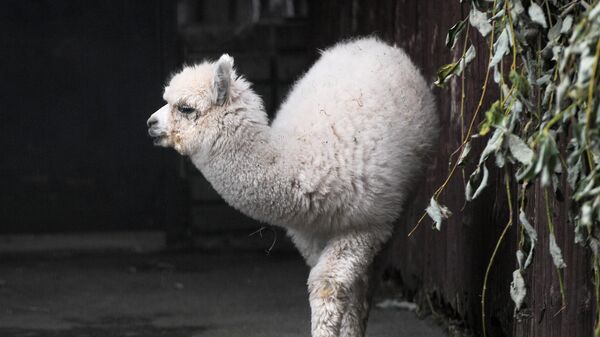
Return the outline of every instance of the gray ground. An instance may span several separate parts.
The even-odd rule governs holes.
[[[309,336],[309,308],[305,287],[308,270],[298,256],[287,253],[266,254],[237,252],[228,254],[200,254],[116,255],[0,257],[0,337],[28,336],[93,337],[133,336],[153,337],[157,336],[180,337],[205,336],[250,337],[269,336],[286,337]],[[413,312],[392,310],[374,309],[371,315],[367,337],[403,336],[420,337],[444,337],[441,329],[429,321],[419,320]]]

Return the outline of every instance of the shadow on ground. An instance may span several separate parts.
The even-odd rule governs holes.
[[[156,337],[160,336],[177,337],[273,337],[309,337],[310,325],[310,314],[305,285],[308,269],[296,254],[275,252],[270,255],[262,253],[232,252],[222,254],[190,253],[144,255],[122,254],[43,256],[3,256],[0,268],[0,337]],[[429,321],[420,321],[412,312],[374,309],[372,313],[367,337],[403,336],[424,337],[443,337],[442,330]]]

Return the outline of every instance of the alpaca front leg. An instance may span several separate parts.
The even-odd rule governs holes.
[[[364,323],[348,324],[342,329],[342,322],[347,311],[357,309],[354,305],[358,298],[367,298],[364,296],[356,297],[353,291],[353,287],[358,284],[361,279],[366,276],[374,256],[380,248],[382,240],[372,233],[358,233],[354,232],[330,240],[320,256],[317,263],[310,272],[308,283],[310,304],[312,313],[311,321],[312,337],[340,337],[341,330],[350,337],[359,336],[364,336]],[[357,310],[355,315],[363,316]]]

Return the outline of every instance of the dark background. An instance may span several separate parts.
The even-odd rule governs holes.
[[[0,140],[4,150],[0,164],[0,233],[37,233],[133,230],[162,230],[170,234],[171,241],[190,241],[198,231],[221,240],[223,236],[246,235],[261,226],[227,206],[186,159],[179,158],[173,151],[153,147],[147,135],[145,120],[162,105],[162,88],[170,74],[180,69],[183,64],[218,58],[221,53],[228,52],[235,56],[236,68],[252,81],[271,115],[295,78],[305,70],[317,53],[308,43],[308,5],[306,1],[218,1],[114,0],[94,2],[29,0],[3,2],[0,14],[0,71],[3,75],[0,90],[4,103],[1,109]]]
[[[161,106],[161,88],[167,74],[175,68],[177,59],[175,10],[173,2],[156,0],[79,2],[75,1],[4,1],[0,13],[0,72],[2,76],[0,88],[3,104],[1,109],[0,138],[3,153],[0,163],[0,233],[109,230],[160,228],[166,224],[165,215],[170,212],[173,181],[177,174],[173,153],[152,147],[146,133],[145,121],[151,112]]]

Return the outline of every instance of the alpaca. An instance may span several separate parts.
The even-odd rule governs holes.
[[[375,38],[361,38],[340,43],[324,51],[317,62],[296,83],[270,125],[260,97],[251,89],[250,84],[233,69],[233,59],[225,53],[218,61],[189,66],[173,76],[164,92],[165,105],[151,116],[147,123],[155,145],[172,148],[190,159],[227,203],[254,219],[284,228],[311,268],[307,282],[311,312],[312,337],[363,337],[369,310],[368,284],[370,268],[374,257],[391,235],[393,226],[421,176],[438,134],[438,120],[433,96],[419,71],[402,50],[388,45]]]

